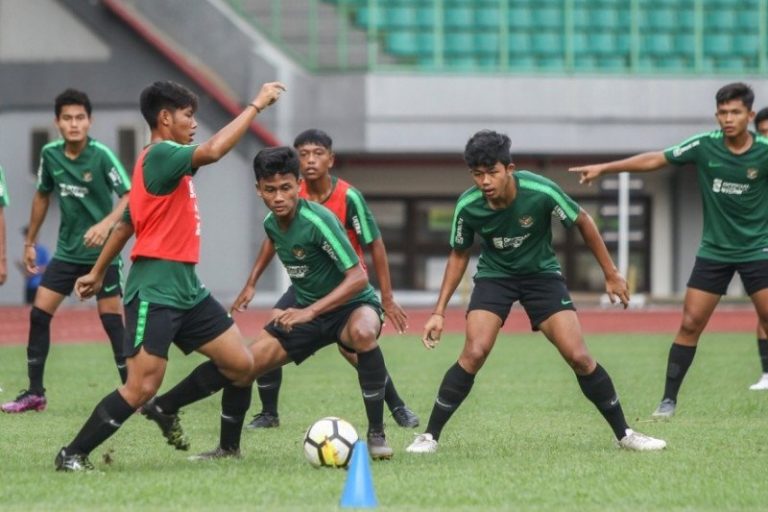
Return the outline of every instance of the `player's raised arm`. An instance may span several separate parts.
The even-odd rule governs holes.
[[[627,309],[630,299],[627,284],[625,279],[620,273],[615,265],[594,221],[592,217],[582,208],[575,222],[585,243],[594,255],[604,274],[606,283],[606,291],[612,303],[620,301],[624,308]]]
[[[440,340],[443,328],[445,312],[449,301],[459,284],[467,268],[470,257],[470,250],[462,250],[453,248],[450,252],[444,273],[437,302],[431,315],[424,327],[423,332],[422,341],[426,348],[433,349]]]
[[[275,254],[274,243],[268,238],[266,238],[262,244],[258,255],[247,280],[243,288],[234,302],[230,309],[230,313],[237,311],[241,312],[246,310],[255,293],[255,287],[257,282],[261,275],[273,258]]]
[[[195,150],[192,157],[192,167],[196,168],[216,162],[229,152],[245,133],[256,116],[279,99],[281,93],[285,91],[285,85],[279,82],[270,82],[264,84],[256,96],[244,109],[241,113],[204,143],[200,144]]]
[[[643,153],[624,159],[603,163],[569,168],[570,172],[580,173],[580,184],[589,184],[603,174],[625,172],[648,172],[660,169],[668,163],[662,151]]]

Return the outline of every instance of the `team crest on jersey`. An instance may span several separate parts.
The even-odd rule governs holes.
[[[86,182],[91,182],[93,178],[93,176],[91,172],[86,170],[83,174],[83,180]]]
[[[299,260],[303,260],[306,256],[306,252],[305,251],[302,247],[298,246],[293,246],[292,251],[293,255]]]
[[[523,217],[519,218],[519,222],[521,227],[525,228],[529,228],[533,225],[534,221],[534,219],[529,215],[524,215]]]
[[[757,178],[759,174],[759,173],[758,169],[753,168],[749,168],[746,172],[746,177],[751,180],[753,180]]]

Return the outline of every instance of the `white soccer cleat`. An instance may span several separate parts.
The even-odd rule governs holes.
[[[626,435],[620,440],[618,442],[619,447],[629,450],[636,451],[654,451],[666,448],[666,441],[658,439],[636,432],[631,429],[627,429],[625,432]]]
[[[768,390],[768,373],[763,373],[760,379],[754,384],[749,387],[750,390]]]
[[[437,451],[438,443],[430,433],[418,434],[415,439],[405,450],[409,453],[433,453]]]

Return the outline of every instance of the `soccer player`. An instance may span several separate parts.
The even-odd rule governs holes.
[[[268,323],[250,346],[254,362],[250,383],[262,374],[293,361],[297,365],[323,347],[337,342],[357,354],[357,373],[369,424],[367,438],[370,455],[375,459],[390,459],[393,453],[386,440],[384,432],[383,411],[387,371],[382,352],[377,343],[382,324],[381,306],[364,270],[337,217],[322,205],[299,197],[299,158],[291,147],[262,149],[256,156],[253,164],[258,192],[270,212],[264,220],[264,229],[291,280],[293,288],[293,302]],[[250,404],[251,388],[225,386],[222,398],[220,443],[214,450],[191,457],[192,461],[240,456],[239,446],[245,415]],[[192,401],[183,399],[189,394],[186,389],[193,384],[192,374],[174,388],[145,405],[148,417],[153,418],[157,407],[168,415]]]
[[[768,390],[768,334],[758,321],[757,330],[757,340],[758,350],[761,362],[762,372],[760,379],[749,387],[750,390]],[[757,112],[754,118],[754,124],[756,132],[764,137],[768,137],[768,106]]]
[[[715,95],[716,107],[715,117],[721,129],[696,135],[663,151],[647,152],[618,161],[572,168],[571,171],[581,173],[581,183],[589,183],[606,173],[655,171],[669,164],[680,165],[690,163],[696,166],[703,207],[703,228],[702,239],[686,290],[682,322],[669,351],[665,387],[661,403],[651,415],[658,419],[669,419],[675,414],[680,387],[694,357],[700,336],[735,272],[739,273],[745,289],[752,301],[763,329],[768,325],[768,212],[768,140],[755,135],[747,129],[755,114],[752,110],[754,92],[745,83],[731,83],[720,88]]]
[[[301,176],[299,194],[301,198],[318,202],[332,211],[342,223],[361,264],[365,268],[362,245],[370,249],[374,267],[380,283],[382,307],[386,316],[393,324],[398,333],[404,333],[407,327],[407,316],[403,309],[394,301],[385,247],[375,220],[362,195],[347,182],[329,174],[335,159],[331,137],[322,130],[310,129],[301,133],[295,138],[294,147],[299,154]],[[257,377],[257,388],[262,404],[262,409],[249,424],[248,428],[269,428],[279,426],[278,397],[282,380],[282,367]],[[232,310],[243,311],[254,296],[256,281],[273,257],[275,251],[268,237],[264,243],[263,257],[257,259],[246,284],[234,303]],[[399,395],[390,376],[388,376],[385,394],[385,401],[398,425],[413,428],[420,424],[417,415],[407,406]],[[273,318],[296,300],[294,290],[290,287],[273,308]],[[356,355],[338,344],[339,351],[354,367],[357,363]]]
[[[56,250],[45,270],[30,313],[30,326],[27,349],[27,364],[29,387],[13,400],[0,406],[5,413],[45,410],[47,403],[43,381],[45,364],[50,348],[50,323],[62,301],[71,294],[76,279],[88,273],[98,256],[100,249],[127,204],[127,193],[130,189],[130,181],[122,165],[110,149],[88,135],[91,124],[91,103],[86,93],[68,88],[55,98],[55,122],[62,138],[44,146],[41,152],[36,191],[32,202],[30,219],[25,240],[24,263],[29,274],[41,272],[37,265],[36,240],[48,210],[52,193],[57,195],[61,217]],[[97,309],[103,326],[109,338],[121,382],[126,378],[125,359],[121,350],[124,331],[120,300],[122,292],[120,278],[121,259],[117,256],[109,264],[104,286],[97,296]],[[121,198],[113,207],[112,193]]]
[[[629,299],[626,282],[617,270],[592,218],[553,182],[529,171],[516,170],[511,158],[509,136],[484,129],[473,135],[466,145],[463,155],[475,185],[460,196],[454,212],[450,242],[451,248],[436,306],[423,331],[423,343],[429,350],[437,346],[443,330],[445,310],[467,267],[475,235],[482,239],[482,247],[467,315],[465,345],[456,363],[448,369],[440,386],[425,433],[418,436],[406,449],[411,453],[431,453],[437,451],[439,438],[445,425],[470,392],[477,374],[492,350],[499,332],[515,300],[521,302],[534,330],[540,330],[556,348],[575,373],[582,392],[597,408],[611,427],[620,447],[631,450],[661,450],[667,445],[664,441],[643,435],[629,428],[616,392],[607,371],[592,358],[583,339],[579,320],[552,247],[551,218],[555,217],[566,227],[576,226],[601,267],[606,280],[606,291],[614,302],[618,299],[626,309]]]
[[[87,455],[118,430],[131,415],[157,392],[165,372],[170,344],[174,343],[186,354],[196,351],[210,358],[193,375],[195,385],[188,389],[195,399],[215,393],[225,385],[249,385],[252,358],[231,318],[200,281],[195,272],[200,250],[200,219],[192,177],[202,167],[216,162],[229,152],[245,133],[255,116],[279,98],[284,86],[277,82],[267,83],[238,116],[202,144],[191,144],[196,128],[197,97],[186,88],[174,82],[162,81],[151,84],[142,91],[140,100],[141,112],[151,131],[151,142],[139,155],[133,171],[134,186],[129,195],[129,206],[113,231],[92,270],[77,280],[76,291],[81,298],[92,296],[101,288],[109,264],[135,232],[136,238],[131,254],[133,263],[127,280],[125,297],[126,321],[125,353],[127,358],[128,378],[125,384],[102,399],[75,438],[56,455],[56,470],[77,471],[94,469]],[[178,418],[156,411],[170,439]],[[175,443],[185,443],[183,438],[175,437]]]
[[[4,208],[9,205],[9,199],[3,167],[0,166],[0,286],[5,283],[7,276],[7,268],[6,235],[6,228],[5,223]]]

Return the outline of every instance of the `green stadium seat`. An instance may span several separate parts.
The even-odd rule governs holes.
[[[533,57],[529,55],[510,55],[508,62],[508,68],[515,70],[532,70],[535,66],[535,61]]]
[[[532,34],[531,39],[531,48],[533,52],[539,56],[544,56],[561,55],[563,52],[563,38],[561,34],[557,32],[537,32]]]
[[[484,32],[474,34],[474,48],[476,53],[483,56],[490,55],[498,55],[500,50],[500,43],[499,45],[500,38],[498,33]]]
[[[738,33],[733,36],[733,44],[732,48],[734,54],[741,56],[751,57],[759,54],[761,48],[759,34],[750,34]]]
[[[616,37],[616,53],[623,56],[628,55],[631,50],[631,36],[628,30],[618,33]]]
[[[574,69],[581,71],[589,71],[594,70],[598,68],[597,59],[596,57],[586,54],[588,55],[578,55],[574,57]]]
[[[416,26],[420,28],[431,29],[435,26],[435,22],[436,10],[431,7],[420,6],[416,8],[415,18]]]
[[[510,7],[508,13],[508,21],[510,29],[521,28],[527,29],[532,27],[531,11],[525,7]]]
[[[739,32],[757,32],[759,29],[759,12],[755,9],[740,9],[736,14],[736,24]]]
[[[470,28],[473,24],[473,13],[471,8],[459,6],[446,6],[444,10],[444,23],[446,28],[459,28],[457,29]]]
[[[695,19],[696,21],[695,12],[693,9],[677,9],[677,18],[678,28],[682,29],[693,30],[695,27]]]
[[[624,57],[618,56],[608,56],[604,57],[599,57],[597,60],[597,65],[598,69],[608,71],[622,72],[626,72],[628,68],[628,59]]]
[[[704,24],[705,32],[714,30],[719,31],[725,31],[734,30],[736,27],[736,13],[735,9],[713,9],[705,11],[704,18]]]
[[[674,51],[673,37],[671,33],[653,33],[646,35],[641,35],[641,51],[652,56],[663,56],[668,55]]]
[[[564,58],[560,56],[549,56],[545,57],[541,57],[536,59],[536,68],[541,70],[548,71],[564,71],[565,65]]]
[[[614,30],[619,24],[619,12],[617,9],[610,7],[604,7],[602,8],[596,8],[590,11],[590,19],[592,27],[603,30]]]
[[[663,57],[657,58],[655,68],[662,71],[685,72],[689,70],[690,66],[688,59],[678,56],[667,56]]]
[[[573,27],[578,30],[581,29],[586,29],[590,27],[591,23],[588,9],[581,7],[575,7],[572,13]]]
[[[472,32],[466,31],[459,32],[449,32],[444,35],[444,50],[446,56],[471,55],[474,53],[474,40]]]
[[[745,63],[743,59],[739,57],[730,56],[728,57],[723,57],[715,59],[715,69],[719,71],[725,71],[737,73],[740,73],[746,70]]]
[[[475,17],[475,26],[482,30],[493,29],[498,29],[502,21],[500,17],[500,11],[498,8],[488,7],[482,7],[484,8],[479,8],[474,11]]]
[[[731,38],[729,34],[723,33],[715,33],[713,34],[707,34],[704,38],[703,44],[704,54],[711,56],[726,56],[731,54]]]
[[[446,67],[452,70],[461,71],[472,71],[476,69],[478,65],[474,57],[470,56],[454,56],[452,57],[446,57],[444,62]]]
[[[532,14],[533,27],[537,29],[557,29],[562,27],[563,23],[563,14],[562,9],[551,7],[541,7],[535,9]]]
[[[357,25],[367,28],[367,27],[372,26],[380,29],[385,26],[384,11],[379,8],[375,14],[369,11],[368,7],[362,7],[355,12],[355,21]]]
[[[416,55],[419,51],[419,45],[415,32],[397,30],[399,31],[391,31],[386,34],[385,41],[385,45],[388,52],[397,56],[409,56]]]
[[[676,53],[681,55],[692,56],[696,53],[696,42],[694,34],[690,33],[677,33],[674,37],[674,48]]]
[[[404,6],[395,6],[386,8],[385,13],[385,24],[388,29],[407,29],[417,26],[416,10],[412,7]]]
[[[570,42],[574,55],[584,55],[590,53],[589,40],[589,36],[587,32],[575,32],[571,38]]]
[[[522,32],[515,32],[508,34],[507,40],[509,55],[515,55],[528,54],[531,50],[531,42],[529,33],[520,31]]]
[[[435,48],[435,35],[431,32],[426,32],[422,31],[416,34],[417,50],[418,54],[422,56],[430,56],[434,54]]]
[[[654,31],[668,31],[674,29],[676,26],[676,11],[672,9],[651,9],[645,12],[645,19],[641,26],[645,26]]]
[[[596,55],[612,55],[616,53],[616,38],[614,34],[610,32],[594,32],[589,35],[589,47],[591,52]]]

